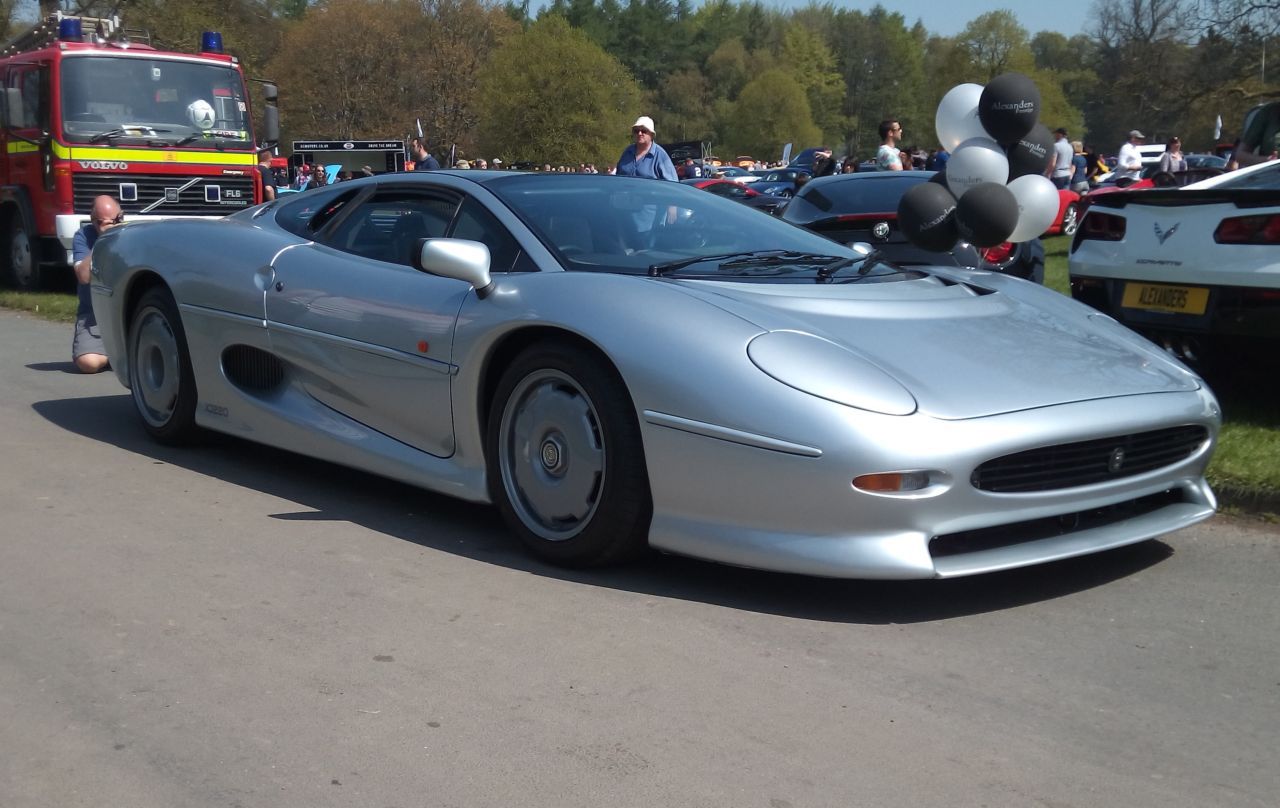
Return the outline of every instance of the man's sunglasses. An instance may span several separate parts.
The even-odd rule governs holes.
[[[648,133],[648,130],[640,127],[636,127],[632,129],[633,134],[644,133]]]
[[[115,224],[123,223],[125,219],[123,212],[112,219],[108,219],[94,218],[93,220],[96,225]]]

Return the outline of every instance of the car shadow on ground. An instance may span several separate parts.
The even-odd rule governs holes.
[[[127,393],[109,396],[48,400],[32,404],[37,413],[62,429],[153,459],[299,504],[299,511],[272,515],[283,520],[347,521],[428,548],[539,575],[601,587],[723,606],[729,608],[821,621],[880,624],[934,621],[1005,609],[1070,595],[1137,573],[1170,557],[1174,551],[1163,542],[1153,541],[1090,556],[1028,568],[954,580],[893,582],[826,579],[751,570],[656,553],[630,566],[597,570],[568,570],[546,565],[529,556],[507,531],[495,509],[438,495],[370,474],[221,435],[212,435],[199,447],[173,448],[156,444],[143,431]]]

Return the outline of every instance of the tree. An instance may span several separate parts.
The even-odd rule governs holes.
[[[793,23],[785,31],[779,63],[789,69],[806,93],[814,120],[823,133],[818,139],[828,136],[842,137],[846,121],[843,112],[844,83],[838,70],[835,58],[823,39],[804,26]]]
[[[673,74],[665,79],[661,85],[659,97],[660,123],[664,130],[664,140],[676,141],[697,140],[707,140],[713,137],[714,125],[712,98],[707,80],[701,71],[685,70]]]
[[[967,56],[976,76],[976,82],[984,84],[999,75],[1012,71],[1027,73],[1034,67],[1034,61],[1028,43],[1028,33],[1017,21],[1012,12],[1005,10],[999,10],[980,15],[969,23],[957,38],[957,44]]]
[[[540,19],[525,32],[511,38],[493,52],[477,76],[480,147],[485,153],[498,155],[509,162],[526,160],[565,163],[588,161],[607,164],[615,161],[627,142],[630,125],[641,107],[642,89],[621,63],[559,17],[550,16]]]
[[[836,14],[835,36],[843,45],[836,53],[845,85],[844,110],[848,123],[843,139],[848,154],[869,155],[879,145],[878,126],[882,119],[895,118],[902,122],[913,144],[928,145],[933,139],[935,101],[930,103],[930,84],[925,80],[924,63],[927,35],[921,26],[907,27],[901,14],[888,12],[881,6],[875,6],[867,15],[857,11],[843,11]]]
[[[816,145],[821,137],[821,132],[813,122],[810,107],[804,89],[788,70],[774,69],[765,72],[744,87],[729,114],[730,129],[725,133],[725,145],[731,152],[769,158],[780,154],[785,143]]]

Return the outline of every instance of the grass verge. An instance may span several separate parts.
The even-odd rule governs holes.
[[[1280,373],[1261,372],[1255,367],[1241,374],[1240,369],[1225,368],[1208,380],[1224,407],[1224,421],[1215,455],[1206,476],[1225,506],[1243,511],[1271,516],[1280,513],[1280,425],[1280,410],[1272,404],[1280,394],[1280,384],[1272,380],[1280,378]],[[31,293],[0,291],[0,307],[30,312],[46,319],[67,323],[74,322],[77,299],[72,293],[46,292]],[[1068,237],[1058,236],[1044,239],[1046,258],[1045,285],[1064,294],[1070,294],[1067,263]]]
[[[0,307],[16,310],[30,312],[52,321],[70,323],[74,322],[79,299],[73,294],[54,292],[23,292],[0,290]]]

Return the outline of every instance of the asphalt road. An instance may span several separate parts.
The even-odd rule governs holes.
[[[1217,518],[1202,527],[1088,559],[973,579],[901,584],[826,581],[754,572],[664,556],[623,570],[571,574],[532,562],[513,545],[493,511],[228,438],[194,450],[169,450],[148,442],[116,378],[68,373],[69,329],[0,310],[0,805],[5,808],[419,806],[761,806],[1275,806],[1280,792],[1280,588],[1280,541],[1273,526]]]

